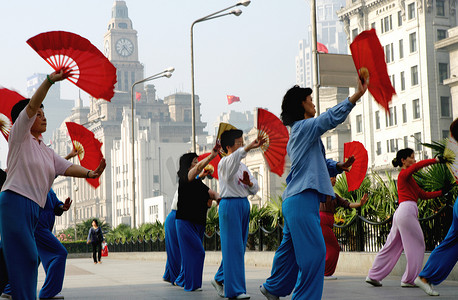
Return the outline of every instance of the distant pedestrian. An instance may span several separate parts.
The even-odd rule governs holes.
[[[104,241],[104,237],[102,231],[103,230],[99,227],[97,219],[93,219],[92,222],[92,226],[89,230],[88,236],[87,239],[87,244],[91,244],[92,246],[93,259],[94,263],[95,264],[99,263],[100,264],[102,263],[101,259],[102,253],[102,242]]]

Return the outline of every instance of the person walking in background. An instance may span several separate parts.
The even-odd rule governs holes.
[[[425,199],[429,199],[438,197],[444,194],[443,191],[426,192],[420,188],[413,178],[413,174],[422,168],[432,164],[440,162],[440,158],[424,160],[416,162],[414,150],[407,148],[397,151],[396,158],[392,160],[393,167],[401,167],[397,185],[399,205],[393,216],[393,220],[391,229],[385,244],[376,257],[365,281],[374,286],[382,286],[381,281],[391,272],[404,250],[407,262],[405,271],[401,279],[401,287],[415,287],[414,281],[420,272],[423,263],[425,248],[424,236],[418,218],[418,209],[417,202],[418,198]]]
[[[219,296],[223,297],[241,299],[248,299],[251,297],[246,294],[245,267],[245,263],[244,259],[248,234],[249,224],[250,205],[247,196],[256,194],[259,188],[256,180],[245,165],[240,161],[247,156],[248,151],[259,147],[266,143],[264,139],[256,139],[243,148],[243,131],[237,129],[233,129],[228,131],[223,132],[221,136],[221,144],[223,151],[228,154],[220,160],[218,167],[218,172],[219,176],[221,200],[219,206],[219,221],[221,241],[222,262],[214,278],[211,282]]]
[[[181,258],[181,270],[179,275],[175,282],[179,286],[183,287],[185,291],[194,291],[200,289],[202,285],[202,278],[205,255],[205,251],[203,247],[203,240],[208,209],[211,205],[212,200],[218,200],[219,196],[218,193],[210,189],[202,182],[202,178],[196,178],[203,170],[206,165],[217,155],[220,148],[219,144],[212,149],[211,154],[199,162],[197,154],[192,152],[180,156],[179,171],[177,172],[179,179],[177,212],[176,215],[176,227]],[[207,174],[206,173],[201,175],[204,178]]]
[[[38,268],[38,254],[34,234],[38,220],[40,207],[44,208],[46,203],[47,195],[56,176],[61,175],[84,178],[98,178],[104,171],[106,164],[103,158],[97,169],[92,171],[78,165],[73,164],[60,157],[42,141],[42,135],[46,130],[47,125],[42,103],[50,87],[57,81],[61,81],[70,75],[71,70],[62,70],[48,75],[46,80],[42,83],[31,98],[22,100],[13,106],[11,113],[13,122],[8,141],[9,149],[7,159],[8,174],[0,195],[0,225],[1,245],[3,253],[4,265],[0,263],[0,283],[5,283],[9,280],[12,290],[12,299],[36,299]]]
[[[363,206],[367,202],[368,196],[366,193],[357,204],[342,198],[337,194],[333,197],[328,195],[326,197],[326,202],[321,202],[319,210],[320,212],[320,224],[326,247],[325,268],[324,279],[327,280],[337,279],[337,277],[331,276],[334,274],[338,261],[340,249],[337,239],[333,231],[334,220],[334,216],[337,207],[350,208],[358,208]],[[336,181],[336,177],[330,177],[332,186],[335,186]]]
[[[97,264],[97,262],[101,265],[102,243],[104,240],[104,235],[103,237],[102,229],[98,226],[98,222],[97,219],[93,219],[92,222],[92,226],[89,230],[88,236],[87,239],[87,244],[91,244],[92,246],[92,251],[94,264]]]
[[[321,135],[345,121],[349,113],[355,106],[356,101],[361,98],[367,89],[367,83],[363,84],[358,79],[358,88],[353,95],[315,118],[316,111],[312,99],[312,89],[295,86],[288,90],[283,99],[281,117],[283,124],[292,127],[287,147],[287,151],[291,161],[291,170],[286,180],[287,185],[283,195],[282,211],[284,218],[283,239],[275,254],[271,274],[264,284],[260,286],[261,293],[269,299],[277,299],[288,295],[295,290],[291,299],[303,299],[312,300],[321,299],[323,288],[326,249],[320,225],[319,204],[326,201],[326,196],[336,196],[329,178],[347,169],[355,161],[353,156],[344,163],[326,159],[324,147],[321,140]]]
[[[452,271],[458,260],[458,201],[456,198],[453,208],[453,217],[451,226],[446,236],[439,246],[436,247],[431,253],[428,260],[423,269],[415,280],[415,284],[421,288],[426,293],[431,296],[439,296],[439,293],[432,288],[432,285],[438,285],[447,278],[451,271]],[[450,134],[453,139],[458,140],[458,119],[455,119],[450,126]]]

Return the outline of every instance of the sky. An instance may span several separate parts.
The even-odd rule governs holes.
[[[202,120],[211,126],[222,112],[254,110],[257,106],[266,108],[279,116],[282,97],[287,90],[295,84],[295,57],[298,53],[298,42],[306,37],[310,21],[309,1],[299,0],[276,1],[272,0],[253,0],[248,7],[238,6],[244,12],[238,17],[231,15],[197,24],[194,28],[195,91],[200,98]],[[53,71],[35,51],[26,44],[26,40],[42,32],[58,30],[70,31],[86,38],[103,51],[103,40],[111,14],[113,0],[44,0],[40,1],[2,1],[2,15],[0,22],[0,86],[15,90],[26,96],[26,78],[35,73],[49,73]],[[163,78],[150,82],[155,85],[158,97],[162,98],[176,92],[191,93],[190,30],[192,22],[207,15],[235,4],[237,0],[126,0],[130,18],[138,34],[139,61],[144,64],[145,77],[158,73],[172,65],[176,70],[170,79]],[[74,99],[78,97],[78,88],[68,81],[61,84],[63,99]],[[0,161],[3,169],[6,165],[7,143],[0,137]],[[241,101],[228,106],[226,95],[237,95]],[[83,92],[82,97],[85,105],[89,105],[89,96]]]

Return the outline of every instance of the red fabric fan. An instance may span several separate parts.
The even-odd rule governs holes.
[[[356,141],[344,143],[344,160],[346,161],[349,157],[354,156],[355,160],[350,169],[351,170],[345,173],[347,179],[348,189],[349,191],[353,191],[358,189],[366,176],[368,163],[368,156],[367,151],[362,143]]]
[[[218,155],[213,159],[211,160],[209,164],[204,168],[207,169],[213,169],[211,176],[217,179],[219,179],[218,176],[218,165],[221,159],[220,155]],[[210,155],[212,153],[208,152],[210,153],[205,153],[199,156],[198,157],[198,161],[200,161]]]
[[[0,91],[0,130],[7,141],[8,141],[9,134],[12,126],[11,110],[13,106],[21,100],[26,98],[14,91],[5,88],[1,88]]]
[[[73,122],[66,122],[67,128],[74,147],[78,153],[78,157],[82,166],[90,170],[95,170],[99,165],[103,157],[101,150],[102,143],[97,139],[95,138],[94,133],[89,130],[83,126]],[[100,185],[99,178],[86,178],[87,182],[96,189]]]
[[[375,29],[370,29],[372,30],[364,31],[358,35],[350,46],[354,63],[359,76],[365,79],[369,79],[368,87],[369,91],[377,102],[384,107],[387,112],[389,111],[389,104],[391,101],[392,97],[396,92],[391,83],[387,70],[384,51],[376,34]]]
[[[261,147],[263,154],[266,159],[271,171],[277,175],[282,176],[284,169],[286,152],[286,148],[289,138],[289,134],[286,128],[277,116],[266,110],[258,108],[257,121],[258,136],[266,138],[266,142]]]
[[[27,42],[54,70],[68,69],[72,69],[72,76],[68,77],[67,79],[94,97],[104,99],[110,101],[114,94],[114,86],[116,82],[116,69],[110,61],[93,45],[86,39],[76,34],[62,31],[54,31],[42,33],[29,39]]]

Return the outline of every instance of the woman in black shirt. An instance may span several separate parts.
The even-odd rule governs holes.
[[[218,146],[215,146],[210,155],[199,162],[196,153],[188,153],[181,156],[180,161],[180,168],[178,172],[179,181],[178,194],[178,207],[176,215],[176,226],[180,250],[182,258],[182,268],[180,274],[174,283],[183,287],[185,291],[193,291],[202,287],[202,277],[205,254],[203,246],[203,238],[205,230],[207,209],[211,204],[211,200],[217,200],[219,197],[218,193],[210,189],[204,184],[200,178],[196,178],[210,161],[218,155]]]

